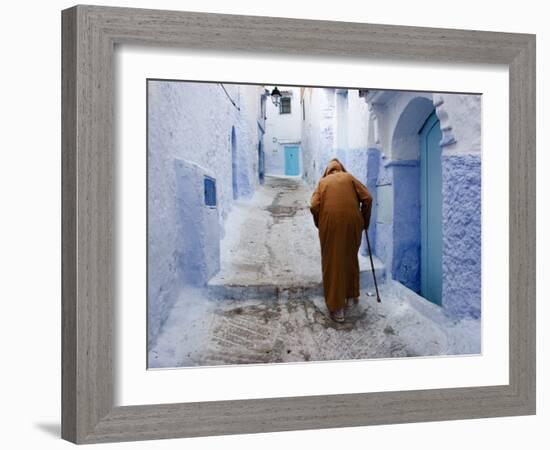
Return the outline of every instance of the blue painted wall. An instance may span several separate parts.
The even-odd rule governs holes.
[[[260,107],[259,87],[245,85],[225,85],[230,97],[238,102],[238,110],[220,85],[215,83],[195,83],[163,81],[149,81],[148,86],[148,253],[148,343],[153,345],[159,332],[179,294],[182,281],[180,271],[182,267],[184,242],[178,241],[183,238],[180,230],[182,218],[180,214],[176,170],[175,160],[185,161],[207,169],[216,180],[217,216],[220,233],[224,234],[224,224],[233,204],[231,141],[232,128],[236,137],[236,157],[239,170],[237,181],[240,196],[245,197],[251,195],[258,181],[258,157],[257,146],[262,134],[257,120]],[[200,240],[207,236],[199,235]]]
[[[181,280],[184,284],[203,286],[220,269],[220,229],[217,206],[207,206],[206,201],[204,187],[205,176],[215,180],[211,173],[197,165],[183,160],[175,159],[176,184],[177,188],[176,192],[178,217],[178,241],[176,245],[176,251],[178,255],[178,273]]]
[[[366,184],[367,188],[373,197],[373,201],[371,213],[371,219],[369,227],[369,237],[372,249],[375,253],[377,238],[377,220],[376,222],[378,205],[377,191],[376,187],[379,174],[380,158],[380,151],[375,148],[367,150],[367,167]],[[362,250],[363,255],[367,253],[367,250],[363,245]]]
[[[351,173],[362,183],[367,187],[373,196],[374,195],[367,185],[368,163],[368,150],[365,148],[352,148],[347,151],[345,168]],[[363,255],[368,255],[368,250],[365,235],[362,235],[362,240],[359,251]],[[368,228],[372,230],[375,221],[375,217],[371,212],[371,224]],[[372,232],[369,236],[371,242],[371,246],[373,246]]]
[[[481,314],[481,167],[480,156],[471,154],[459,155],[447,155],[442,155],[442,194],[443,200],[442,221],[443,243],[443,308],[448,315],[454,318],[470,317],[479,318]],[[389,205],[379,205],[374,217],[376,222],[374,245],[375,253],[390,270],[392,278],[400,282],[416,292],[420,292],[421,247],[420,240],[420,169],[418,161],[398,161],[388,162],[382,157],[380,161],[376,192],[378,196],[385,189],[393,193],[392,215],[381,214],[381,208]],[[389,203],[380,196],[376,201]],[[367,186],[372,183],[369,176]],[[372,159],[377,153],[373,152]]]
[[[444,155],[442,159],[443,193],[443,306],[449,315],[456,317],[462,317],[469,316],[477,318],[481,316],[481,162],[479,155]]]
[[[376,214],[374,218],[376,225],[376,236],[374,246],[374,252],[381,260],[387,269],[389,274],[391,274],[393,255],[393,205],[390,197],[393,197],[393,173],[391,169],[388,165],[389,161],[383,153],[380,153],[378,168],[378,174],[376,182]]]
[[[393,241],[393,255],[392,268],[393,278],[416,292],[420,292],[420,168],[418,160],[412,161],[395,161],[390,164],[393,172],[394,194]]]
[[[216,191],[216,206],[206,205],[205,177],[209,177],[210,181],[217,182],[212,173],[195,164],[179,159],[173,159],[173,170],[175,181],[175,191],[174,202],[175,222],[173,230],[166,227],[167,234],[173,231],[174,238],[170,242],[174,258],[169,268],[175,275],[169,283],[165,282],[161,272],[153,265],[148,266],[148,340],[151,345],[158,333],[160,325],[164,322],[173,303],[178,296],[181,288],[186,285],[202,286],[220,269],[220,227],[218,205],[219,198]],[[153,241],[148,241],[149,254],[157,251]]]

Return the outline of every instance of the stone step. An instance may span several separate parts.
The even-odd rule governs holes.
[[[277,284],[271,280],[251,282],[248,274],[237,274],[227,277],[221,272],[210,280],[207,285],[208,296],[212,299],[239,299],[248,300],[253,299],[272,300],[303,298],[323,295],[322,279],[319,273],[318,280],[306,282],[299,284],[294,281],[277,280]],[[360,254],[359,258],[360,266],[360,289],[375,288],[369,258]],[[386,271],[384,265],[378,258],[373,258],[377,282],[380,285],[386,282]]]

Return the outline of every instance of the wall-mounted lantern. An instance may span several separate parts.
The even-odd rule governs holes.
[[[272,102],[276,107],[278,107],[280,103],[281,93],[278,89],[276,85],[270,94]]]

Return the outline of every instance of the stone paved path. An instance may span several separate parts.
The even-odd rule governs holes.
[[[329,319],[322,295],[319,246],[317,234],[308,207],[311,191],[300,182],[292,179],[268,178],[251,201],[244,201],[236,204],[226,223],[226,235],[222,241],[222,270],[211,282],[207,290],[184,290],[166,322],[154,348],[149,353],[149,368],[337,360],[480,353],[479,321],[450,322],[438,307],[426,301],[399,283],[390,280],[380,286],[382,303],[367,295],[371,290],[372,278],[366,257],[360,258],[362,270],[362,290],[360,304],[347,314],[345,323],[339,324]],[[378,260],[376,269],[381,282],[384,278],[384,268]]]
[[[201,292],[183,292],[149,357],[149,367],[211,366],[225,364],[293,362],[465,354],[479,354],[479,340],[471,337],[479,335],[479,321],[465,321],[455,324],[445,318],[438,307],[427,302],[399,283],[390,280],[381,286],[382,303],[378,303],[363,290],[359,305],[347,315],[346,322],[339,324],[329,319],[322,297],[304,298],[292,298],[285,300],[219,300],[204,298]]]
[[[239,202],[234,207],[226,223],[227,234],[221,242],[221,270],[209,283],[209,290],[215,298],[271,298],[298,294],[305,295],[322,295],[322,282],[320,249],[318,233],[309,210],[309,201],[312,191],[300,179],[286,178],[266,177],[265,185],[259,188],[252,201]],[[360,255],[361,285],[366,287],[373,285],[370,262],[366,257]],[[385,275],[383,264],[374,257],[378,279],[382,282]]]

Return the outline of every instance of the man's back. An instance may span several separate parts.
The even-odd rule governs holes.
[[[354,184],[354,177],[347,172],[337,172],[329,175],[322,179],[319,186],[320,191],[321,209],[321,214],[325,213],[336,213],[340,214],[358,211],[359,207],[359,203]]]

